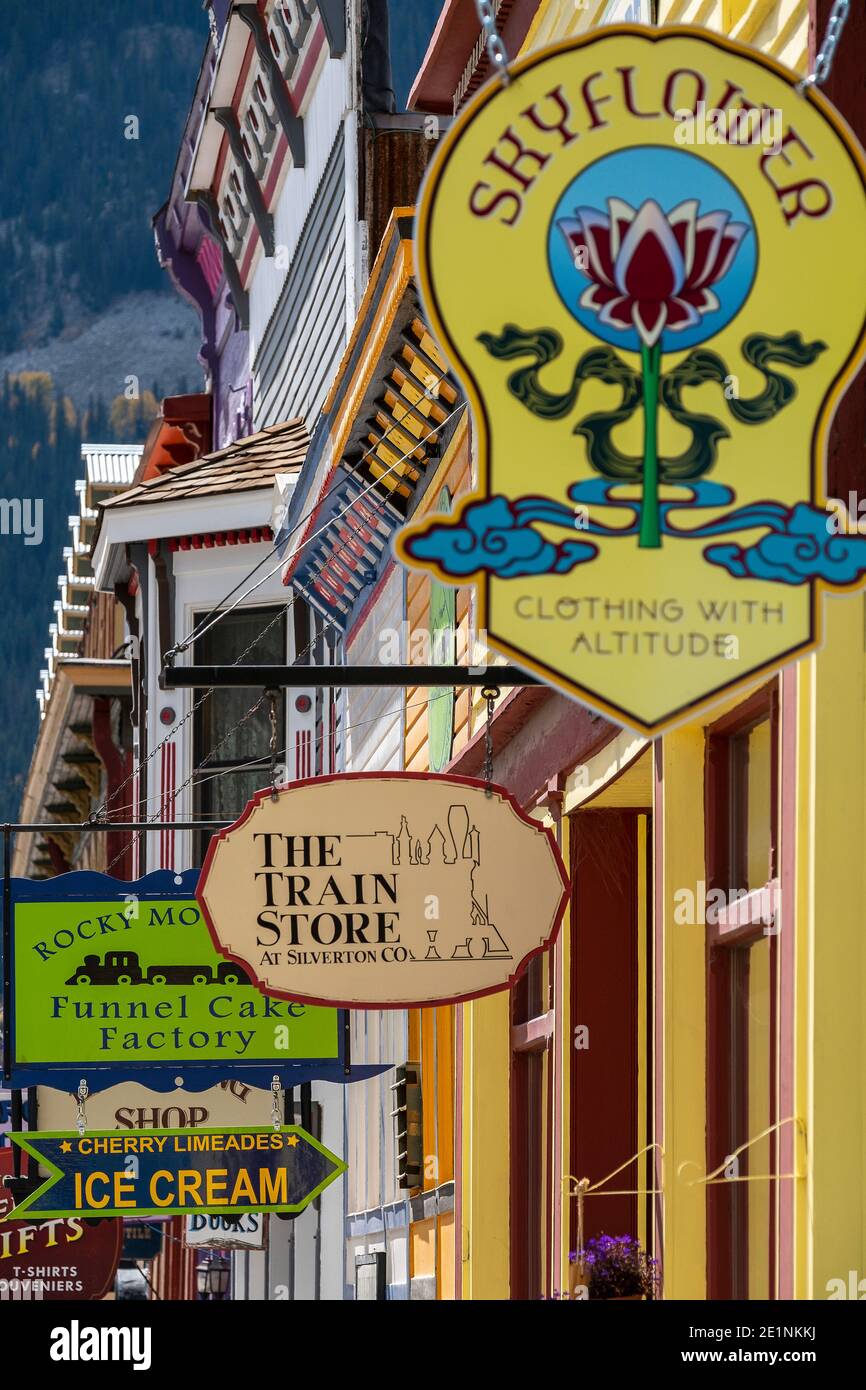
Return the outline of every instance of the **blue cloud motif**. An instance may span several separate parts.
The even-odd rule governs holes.
[[[753,578],[796,585],[819,579],[840,586],[854,584],[866,574],[866,538],[836,533],[831,530],[829,513],[801,503],[773,524],[773,529],[752,546],[742,547],[735,544],[712,545],[703,554],[710,563],[721,566],[736,578]]]
[[[597,546],[584,541],[566,541],[558,545],[551,543],[529,525],[518,523],[506,498],[500,495],[467,505],[458,524],[433,523],[425,533],[407,538],[406,549],[415,559],[436,562],[446,574],[462,578],[482,570],[503,579],[535,575],[567,573],[597,555]]]

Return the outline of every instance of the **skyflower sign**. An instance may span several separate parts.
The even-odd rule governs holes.
[[[272,798],[268,789],[257,794],[236,824],[213,838],[196,894],[218,950],[269,994],[305,1003],[328,1003],[356,1007],[388,1007],[451,1002],[508,987],[528,960],[554,940],[567,902],[568,882],[553,832],[527,817],[506,790],[466,778],[405,773],[332,776],[291,785]]]
[[[863,359],[866,309],[866,170],[857,141],[825,97],[772,59],[700,29],[615,26],[539,52],[513,65],[510,84],[490,83],[468,106],[444,138],[425,184],[416,239],[427,318],[468,392],[478,428],[479,488],[447,517],[428,516],[404,529],[397,548],[404,562],[452,585],[474,580],[490,645],[623,722],[651,734],[819,644],[824,591],[853,589],[866,581],[866,540],[824,496],[827,443],[834,412]]]

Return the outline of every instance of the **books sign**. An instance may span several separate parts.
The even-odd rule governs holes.
[[[184,1245],[188,1248],[200,1248],[222,1250],[262,1250],[266,1248],[267,1218],[263,1213],[251,1212],[243,1215],[231,1216],[197,1214],[187,1217],[184,1234]]]
[[[506,790],[468,778],[406,773],[363,773],[328,777],[290,785],[273,800],[268,789],[257,794],[238,821],[212,839],[197,894],[218,949],[269,993],[307,1002],[334,1002],[353,1007],[386,1007],[451,1002],[508,987],[528,959],[553,941],[565,908],[568,882],[553,832],[527,817]]]

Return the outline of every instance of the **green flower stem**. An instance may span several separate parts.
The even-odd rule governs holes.
[[[658,424],[658,406],[660,371],[661,345],[658,341],[653,347],[641,346],[644,416],[644,457],[642,481],[643,492],[640,517],[639,548],[661,548],[659,492]]]

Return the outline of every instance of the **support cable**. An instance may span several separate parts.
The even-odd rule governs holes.
[[[466,409],[466,403],[461,403],[438,425],[425,436],[420,437],[413,449],[407,452],[362,491],[344,508],[329,519],[326,523],[300,544],[294,554],[294,558],[348,514],[364,499],[377,489],[384,479],[399,469],[408,459],[412,458],[418,446],[433,434],[438,432],[455,416]],[[229,607],[215,610],[206,625],[178,643],[163,656],[164,665],[170,665],[173,657],[186,651],[193,640],[198,640],[277,574],[287,563],[282,557],[277,565],[235,600]],[[290,539],[315,512],[316,508],[300,521],[285,538]]]
[[[823,86],[829,78],[839,42],[850,12],[850,0],[835,0],[828,21],[823,40],[817,54],[814,68],[798,85],[797,90],[802,94],[812,86]]]
[[[209,623],[209,619],[216,616],[218,621],[227,611],[224,606],[248,580],[252,578],[266,561],[270,558],[267,554],[230,592],[207,614],[202,617],[189,634],[178,642],[163,657],[164,664],[174,656],[183,653],[199,637],[203,635],[202,624]],[[438,432],[444,427],[457,411],[455,410],[425,435],[419,437],[413,449],[395,462],[372,486],[375,487],[381,479],[388,476],[415,453],[419,445]],[[358,461],[358,466],[366,462],[387,439],[394,430],[402,427],[401,421],[396,421],[394,425],[390,426],[376,443],[367,450]],[[283,540],[287,541],[309,521],[314,517],[318,508],[318,504],[310,509],[295,525]],[[434,390],[449,374],[447,369],[424,390],[423,397],[435,401]],[[285,562],[281,560],[280,565],[267,577],[272,577]],[[366,494],[362,493],[354,502],[358,501]],[[328,525],[339,518],[334,517]],[[304,545],[317,537],[313,536]],[[299,548],[299,553],[303,546]]]

